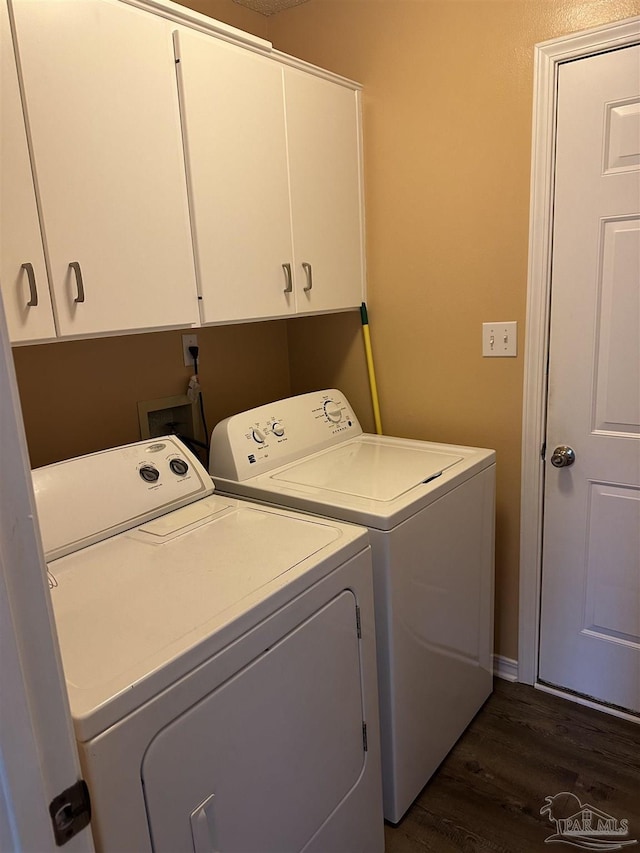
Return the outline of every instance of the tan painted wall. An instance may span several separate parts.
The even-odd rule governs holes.
[[[272,41],[276,47],[364,83],[369,309],[386,433],[497,447],[499,462],[496,649],[507,656],[517,657],[518,533],[522,360],[483,360],[480,356],[480,324],[488,320],[519,320],[521,354],[526,281],[533,43],[640,12],[639,0],[314,0],[267,19],[228,0],[190,0],[186,5]],[[181,359],[180,331],[18,348],[14,352],[33,466],[138,438],[137,401],[184,393],[189,374]],[[299,320],[199,330],[202,379],[210,425],[231,412],[311,388],[335,385],[347,392],[367,430],[372,428],[358,313]]]
[[[14,348],[14,357],[32,467],[140,439],[137,402],[185,394],[192,371],[184,366],[180,331],[165,332]],[[290,392],[287,352],[286,324],[280,321],[201,329],[196,330],[200,349],[200,374],[209,430],[219,420],[233,413],[287,396]]]
[[[369,311],[385,433],[493,447],[498,453],[496,650],[517,659],[520,455],[534,43],[640,13],[639,0],[314,0],[269,19],[269,37],[276,48],[357,80],[364,84],[364,121]],[[295,392],[319,385],[337,385],[361,404],[358,413],[371,425],[364,389],[365,377],[357,318],[329,317],[289,322],[292,387]],[[520,353],[517,359],[482,359],[480,346],[482,321],[518,320]]]

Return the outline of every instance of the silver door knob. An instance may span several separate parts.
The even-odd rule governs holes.
[[[571,447],[562,445],[556,447],[553,451],[551,458],[551,463],[554,467],[561,468],[571,466],[575,461],[575,452]]]

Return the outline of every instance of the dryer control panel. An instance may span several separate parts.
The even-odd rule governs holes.
[[[337,388],[291,397],[232,416],[217,424],[213,431],[211,441],[210,471],[213,476],[236,481],[244,480],[358,436],[363,432],[359,422],[345,396]]]
[[[212,480],[199,461],[176,436],[165,436],[62,461],[33,470],[32,477],[46,558],[52,560],[186,505],[213,492]]]

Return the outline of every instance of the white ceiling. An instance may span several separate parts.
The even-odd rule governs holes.
[[[233,0],[237,3],[261,14],[268,16],[308,1],[309,0]]]

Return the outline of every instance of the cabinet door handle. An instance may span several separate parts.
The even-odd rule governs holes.
[[[302,266],[304,270],[306,277],[307,281],[307,285],[303,288],[304,292],[310,292],[313,286],[312,275],[312,268],[311,264],[306,262],[302,262]]]
[[[290,263],[283,263],[282,266],[285,275],[286,285],[284,289],[284,293],[291,293],[293,289],[292,275]]]
[[[82,274],[79,262],[70,262],[69,267],[74,271],[76,280],[77,290],[77,295],[73,302],[77,303],[83,303],[85,300],[85,294]]]
[[[26,305],[29,307],[36,307],[38,304],[38,296],[35,275],[33,265],[28,262],[22,264],[22,269],[26,272],[30,294],[30,298]]]

